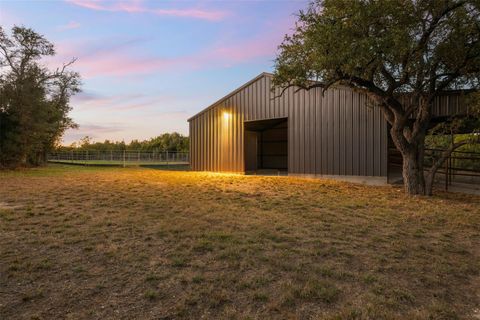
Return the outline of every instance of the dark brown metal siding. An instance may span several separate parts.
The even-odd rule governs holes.
[[[468,106],[465,100],[466,98],[466,93],[459,91],[451,91],[453,92],[444,93],[436,97],[433,103],[431,112],[433,117],[443,117],[448,116],[453,114],[458,115],[464,115],[468,113]],[[400,98],[402,104],[406,105],[410,104],[412,99],[407,95]]]
[[[288,118],[288,167],[290,173],[304,174],[386,176],[387,146],[387,127],[380,109],[366,105],[368,100],[365,95],[343,87],[329,89],[323,96],[320,89],[295,92],[295,88],[290,88],[280,97],[273,99],[280,91],[271,92],[271,78],[265,75],[190,119],[191,165],[193,170],[202,170],[232,172],[244,172],[244,121],[278,118]],[[229,118],[224,118],[224,112],[228,112]]]

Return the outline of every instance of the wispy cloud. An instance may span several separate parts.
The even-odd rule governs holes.
[[[103,95],[89,91],[83,91],[72,97],[72,103],[78,111],[86,111],[95,109],[97,111],[114,112],[127,112],[131,110],[156,111],[160,111],[164,112],[170,110],[171,106],[185,99],[180,98],[172,95],[163,95],[135,93],[111,95]]]
[[[59,26],[58,29],[61,30],[68,30],[80,28],[81,24],[75,21],[71,21],[67,23],[67,24]]]
[[[69,129],[63,139],[63,144],[69,144],[75,141],[79,141],[82,137],[88,136],[93,139],[97,141],[102,141],[105,137],[116,136],[120,136],[122,132],[129,128],[123,124],[117,123],[102,123],[101,125],[97,124],[89,123],[80,123],[78,128],[74,129]]]
[[[79,41],[60,43],[57,48],[58,56],[51,61],[52,65],[59,65],[65,61],[69,61],[73,56],[78,58],[73,68],[81,73],[82,77],[87,78],[102,76],[125,76],[142,75],[174,70],[184,70],[188,71],[229,66],[246,63],[256,59],[266,58],[272,60],[274,59],[277,47],[283,37],[282,33],[269,31],[260,34],[253,38],[239,39],[237,41],[221,42],[209,45],[199,51],[173,57],[162,56],[140,53],[135,46],[142,45],[147,39],[106,39],[99,41]]]
[[[122,125],[114,123],[115,124],[105,124],[101,125],[91,124],[80,124],[79,127],[80,131],[82,131],[86,133],[92,133],[90,134],[97,132],[106,133],[117,132],[121,131],[126,128],[124,127],[126,126]]]
[[[116,95],[103,95],[89,91],[84,91],[72,97],[72,102],[78,109],[84,111],[89,109],[104,110],[122,110],[137,109],[154,105],[154,103],[162,101],[159,96],[153,98],[147,95],[137,93],[133,93]]]
[[[151,14],[159,16],[168,16],[199,19],[211,21],[219,21],[228,16],[228,12],[220,10],[211,10],[192,8],[169,9],[157,8],[150,8],[146,6],[140,0],[126,1],[112,1],[82,0],[66,0],[67,2],[77,6],[92,10],[112,12],[122,12],[134,14],[140,13],[147,14]]]

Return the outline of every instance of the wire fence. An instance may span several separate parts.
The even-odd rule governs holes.
[[[164,165],[168,166],[173,165],[189,165],[189,152],[175,152],[163,151],[163,152],[128,150],[120,151],[108,151],[86,150],[73,150],[71,151],[67,151],[53,152],[48,155],[48,161],[51,162],[91,165],[119,165],[123,166],[136,165]]]

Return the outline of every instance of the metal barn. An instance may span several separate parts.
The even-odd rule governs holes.
[[[346,87],[329,88],[322,96],[321,89],[314,89],[307,91],[290,88],[279,97],[280,89],[271,90],[271,74],[263,73],[189,119],[190,147],[190,163],[192,170],[245,173],[282,173],[314,177],[321,176],[347,180],[383,183],[387,182],[389,167],[389,150],[388,127],[380,108],[376,108],[366,95]],[[434,111],[436,115],[447,115],[449,110],[460,108],[460,95],[456,94],[438,98]]]

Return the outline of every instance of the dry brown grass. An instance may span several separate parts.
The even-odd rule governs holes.
[[[0,319],[174,319],[181,318],[270,319],[478,319],[480,304],[480,197],[440,193],[434,198],[407,198],[395,187],[370,187],[338,182],[280,177],[260,177],[137,169],[101,169],[54,166],[25,172],[0,172]]]

